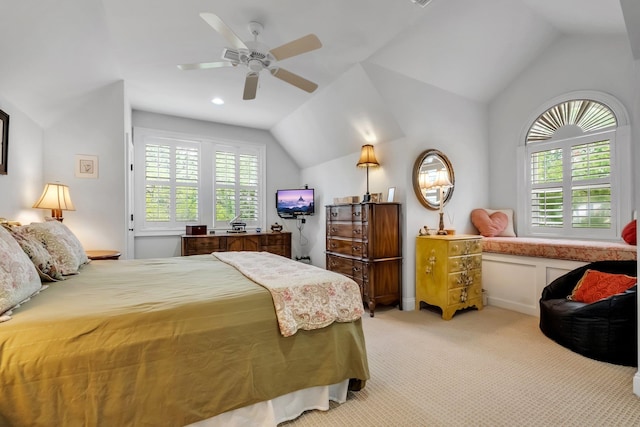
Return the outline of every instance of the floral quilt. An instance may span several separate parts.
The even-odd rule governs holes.
[[[334,322],[349,322],[359,319],[364,311],[359,287],[356,282],[342,275],[266,252],[213,252],[213,256],[226,263],[233,266],[245,276],[269,290],[272,296],[281,334],[286,337],[294,335],[299,329],[308,330],[323,328]]]

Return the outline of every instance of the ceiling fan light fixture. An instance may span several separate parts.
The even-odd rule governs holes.
[[[218,97],[214,97],[211,101],[213,104],[218,105],[222,105],[224,104],[224,100],[222,98]]]
[[[422,7],[426,7],[431,1],[432,0],[411,0],[412,3],[417,4]]]

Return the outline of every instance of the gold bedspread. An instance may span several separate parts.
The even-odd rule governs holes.
[[[15,311],[11,321],[0,324],[0,426],[182,426],[223,412],[312,386],[333,384],[348,378],[368,379],[369,375],[361,320],[349,323],[335,323],[325,328],[300,332],[290,337],[281,337],[270,293],[231,267],[209,255],[160,259],[92,262],[66,281],[51,284],[49,288]]]

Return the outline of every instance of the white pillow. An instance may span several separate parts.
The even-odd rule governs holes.
[[[507,227],[501,232],[496,236],[501,237],[517,237],[514,228],[513,214],[514,215],[513,209],[483,209],[490,215],[496,212],[501,212],[507,215],[508,221]]]

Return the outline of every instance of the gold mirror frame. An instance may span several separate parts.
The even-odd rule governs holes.
[[[443,208],[451,198],[455,187],[455,174],[451,163],[447,157],[441,151],[434,149],[427,149],[418,156],[414,165],[412,178],[414,190],[416,196],[422,205],[431,210],[440,210],[440,204],[438,200],[439,194],[437,190],[433,190],[427,195],[420,187],[420,174],[425,173],[434,172],[443,168],[447,170],[452,186],[444,191],[443,204]]]

